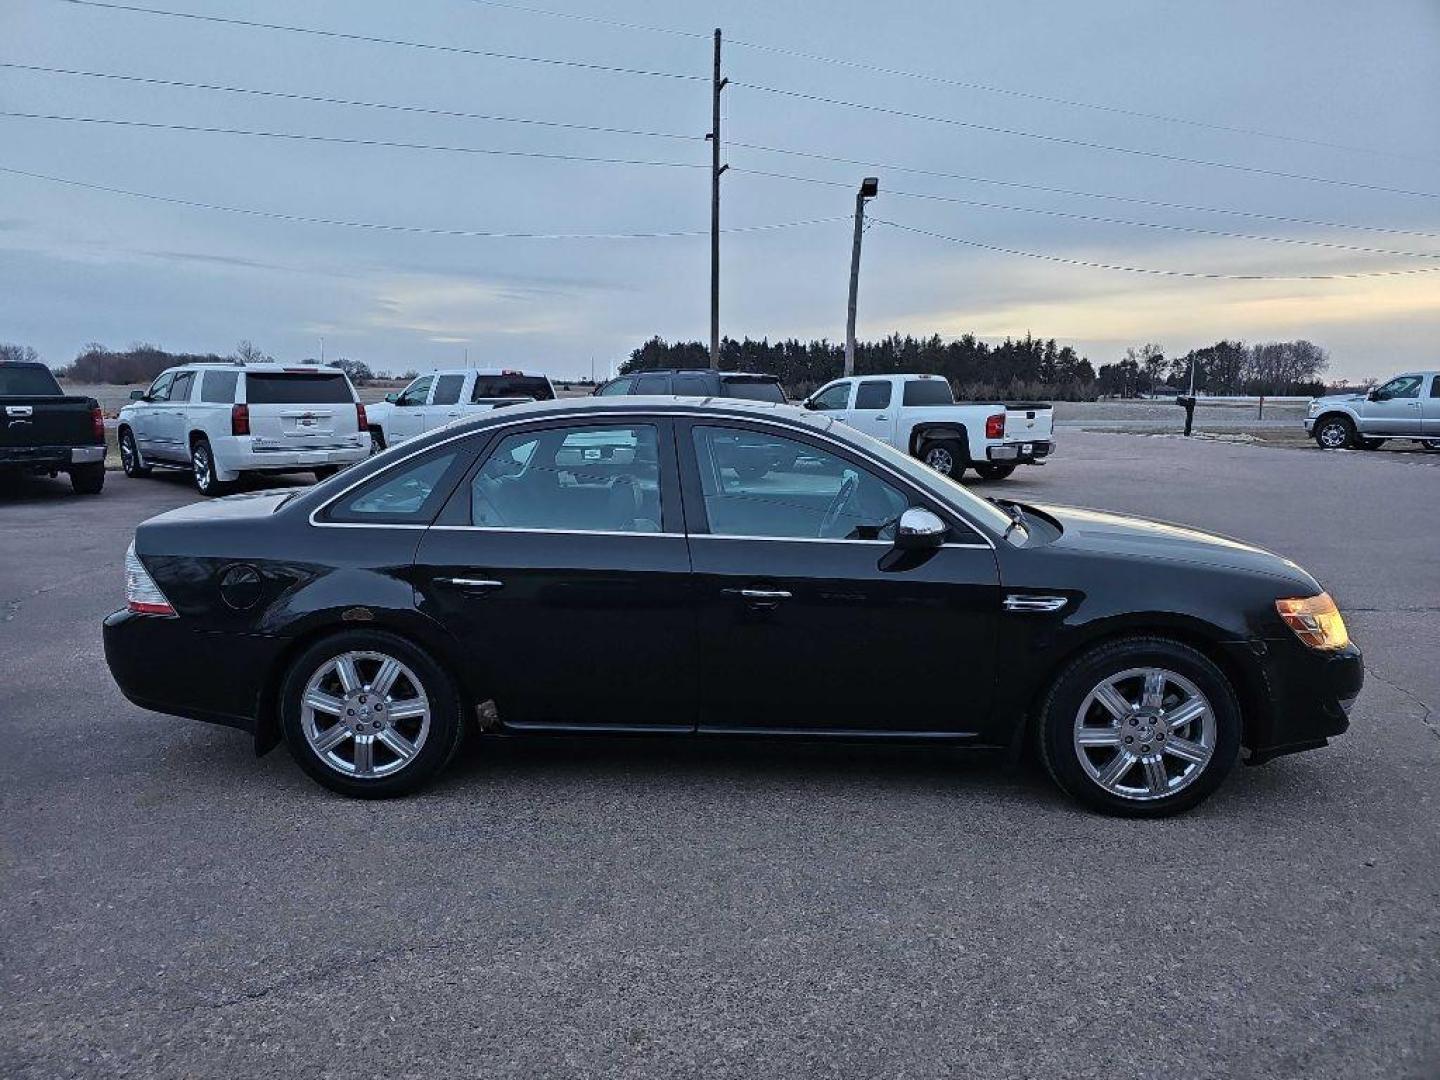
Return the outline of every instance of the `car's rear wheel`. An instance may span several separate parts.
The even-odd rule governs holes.
[[[1353,422],[1344,416],[1331,416],[1323,419],[1314,427],[1314,438],[1318,446],[1323,449],[1348,449],[1354,444],[1355,430]]]
[[[126,476],[131,478],[148,476],[151,472],[151,468],[142,461],[131,429],[125,427],[120,429],[118,441],[121,461],[123,470]]]
[[[1425,449],[1431,451],[1440,451],[1440,439],[1428,439],[1426,440],[1422,440],[1422,444]]]
[[[1190,809],[1214,791],[1234,765],[1240,747],[1241,717],[1233,688],[1222,671],[1199,651],[1169,639],[1136,637],[1101,645],[1072,662],[1055,682],[1041,710],[1039,740],[1043,761],[1060,788],[1081,801],[1104,812],[1131,817],[1158,817]]]
[[[447,764],[458,747],[462,732],[457,692],[446,673],[424,652],[403,638],[380,631],[348,631],[315,643],[293,662],[281,690],[282,723],[288,747],[303,769],[324,786],[349,796],[383,798],[408,794],[426,783]]]
[[[335,475],[339,470],[339,466],[323,466],[313,470],[313,474],[317,482],[321,482]]]
[[[192,469],[197,490],[204,496],[217,496],[225,494],[230,488],[229,484],[221,482],[216,478],[213,451],[207,439],[203,436],[194,440],[191,450]]]
[[[97,463],[73,466],[70,471],[70,479],[73,491],[78,494],[87,495],[99,494],[103,489],[105,478],[105,465],[101,462]]]
[[[1018,465],[1013,464],[1004,464],[1000,465],[990,464],[975,465],[976,472],[981,479],[989,481],[1003,480],[1013,474]]]
[[[369,430],[371,443],[370,444],[370,451],[372,455],[382,452],[386,449],[387,445],[383,430],[372,426]]]
[[[921,451],[920,460],[934,470],[959,481],[966,469],[966,460],[964,448],[958,440],[941,440],[927,444]]]

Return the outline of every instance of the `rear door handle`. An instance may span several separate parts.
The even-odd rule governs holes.
[[[436,583],[467,590],[492,590],[502,588],[504,583],[498,580],[491,579],[456,577],[436,577]]]

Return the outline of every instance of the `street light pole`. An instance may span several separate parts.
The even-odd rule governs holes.
[[[712,89],[712,131],[706,136],[712,143],[712,204],[711,227],[711,291],[710,368],[718,370],[720,357],[719,299],[720,252],[720,177],[728,166],[721,164],[721,92],[729,80],[721,77],[721,53],[722,35],[720,27],[714,30],[714,43]]]
[[[849,285],[844,373],[848,377],[855,373],[855,330],[857,307],[859,270],[864,226],[865,203],[878,194],[878,178],[864,178],[856,197],[856,202]]]

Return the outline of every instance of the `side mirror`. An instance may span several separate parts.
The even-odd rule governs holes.
[[[804,409],[812,411],[817,411],[819,408],[818,404],[812,399],[806,398],[801,404]]]
[[[912,507],[903,512],[897,524],[896,539],[896,547],[906,550],[919,550],[939,548],[942,544],[948,531],[945,522],[932,512],[924,508]]]
[[[393,404],[397,402],[400,395],[400,391],[395,391],[385,395],[385,401]]]
[[[138,389],[130,391],[129,398],[133,401],[142,401],[147,400],[147,391],[142,389]]]
[[[1388,400],[1390,395],[1382,390],[1374,389],[1368,395],[1368,400],[1376,402],[1380,402]]]

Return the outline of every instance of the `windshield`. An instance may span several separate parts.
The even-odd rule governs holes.
[[[906,454],[847,425],[836,423],[826,428],[828,434],[848,442],[880,459],[886,464],[958,510],[974,521],[981,523],[1003,535],[1012,524],[1011,516],[996,505],[975,495],[958,482],[932,469]],[[1010,533],[1010,538],[1023,542],[1024,536],[1017,536],[1021,529]]]
[[[0,396],[60,396],[61,391],[55,379],[49,370],[43,367],[15,366],[0,365]]]

